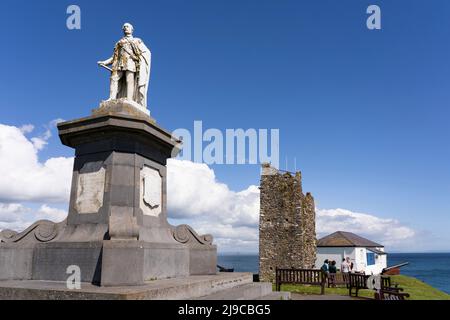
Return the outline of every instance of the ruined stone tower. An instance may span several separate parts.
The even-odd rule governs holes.
[[[295,176],[289,173],[282,173],[268,164],[263,164],[260,189],[260,222],[259,231],[260,281],[275,281],[275,268],[312,268],[315,262],[316,254],[315,209],[314,199],[310,193],[303,195],[301,173],[297,172]]]

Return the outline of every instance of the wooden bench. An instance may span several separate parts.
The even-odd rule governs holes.
[[[353,296],[357,297],[358,295],[359,290],[364,289],[368,289],[367,282],[370,276],[362,274],[350,273],[349,274],[349,286],[348,284],[349,292],[349,296]]]
[[[281,291],[281,284],[296,284],[313,285],[317,285],[321,287],[321,295],[325,294],[325,289],[327,277],[327,274],[320,270],[314,269],[284,269],[276,268],[276,291]]]
[[[410,297],[411,296],[407,293],[403,293],[398,290],[395,290],[381,289],[379,292],[375,293],[375,299],[378,300],[407,300],[405,299]]]
[[[349,280],[349,274],[347,273],[343,273],[339,272],[337,273],[330,273],[328,278],[327,279],[328,287],[344,287],[348,288]]]
[[[405,298],[409,297],[409,294],[400,292],[404,290],[396,284],[391,284],[391,277],[381,276],[381,289],[377,292],[375,292],[375,299],[380,300],[405,300]],[[370,276],[362,274],[354,274],[350,273],[349,276],[349,295],[357,297],[359,289],[369,289],[368,283]]]
[[[398,284],[393,284],[391,283],[391,279],[390,277],[382,276],[381,290],[380,291],[375,293],[375,299],[380,300],[404,300],[411,296],[407,293],[406,293],[401,292],[405,289],[398,287]]]

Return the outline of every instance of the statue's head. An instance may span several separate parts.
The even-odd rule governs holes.
[[[132,35],[134,30],[134,28],[130,23],[126,23],[124,24],[122,29],[125,35]]]

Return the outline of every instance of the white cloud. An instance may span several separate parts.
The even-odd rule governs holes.
[[[49,207],[48,205],[44,204],[39,209],[36,213],[35,216],[35,220],[33,221],[40,220],[49,220],[55,222],[61,222],[66,218],[68,214],[66,210],[63,210],[55,208]]]
[[[190,161],[172,159],[168,161],[168,199],[170,214],[172,218],[191,218],[212,219],[221,223],[237,226],[257,227],[259,219],[259,191],[258,187],[253,185],[240,192],[231,191],[226,184],[221,183],[217,181],[213,170],[204,164],[194,163]]]
[[[168,199],[169,217],[188,220],[199,233],[212,233],[221,251],[251,251],[256,252],[258,247],[259,191],[258,186],[251,186],[247,189],[240,192],[231,191],[228,186],[217,181],[213,170],[204,164],[171,159],[168,163]],[[343,209],[316,209],[316,228],[319,237],[339,230],[352,232],[391,247],[403,247],[404,242],[409,244],[415,239],[416,231],[394,219],[385,219],[366,213],[358,213]]]
[[[34,125],[28,124],[26,125],[24,125],[18,129],[24,134],[31,133],[34,129]]]
[[[359,235],[388,246],[395,246],[399,245],[404,241],[410,240],[416,236],[416,232],[411,228],[402,224],[398,220],[392,219],[383,219],[367,213],[358,213],[343,209],[318,209],[316,219],[317,233],[322,236],[338,231],[346,231],[355,233]]]
[[[33,144],[34,148],[38,151],[42,150],[48,143],[47,140],[42,137],[34,137],[30,139]]]
[[[39,151],[43,149],[48,143],[48,141],[52,136],[52,129],[60,122],[64,121],[63,119],[57,118],[59,119],[52,120],[49,124],[44,126],[46,130],[41,135],[36,137],[33,137],[29,140],[31,140],[36,150]],[[20,128],[21,132],[25,134],[30,133],[34,130],[34,126],[32,125],[25,125]]]
[[[0,203],[0,230],[4,229],[21,230],[25,229],[29,225],[26,217],[29,212],[29,209],[20,204],[14,203],[4,204],[6,203]]]
[[[259,188],[253,185],[240,192],[231,191],[226,185],[217,181],[213,170],[204,164],[194,163],[190,161],[171,159],[168,163],[168,209],[170,218],[189,220],[191,225],[200,233],[211,233],[215,237],[215,241],[221,250],[248,251],[255,251],[258,244],[259,198]]]
[[[67,217],[67,211],[55,208],[52,208],[44,204],[37,211],[18,203],[0,203],[0,230],[7,229],[18,231],[22,231],[38,220],[49,220],[55,222],[61,222]]]
[[[20,128],[0,124],[0,201],[7,202],[33,201],[42,203],[47,202],[57,202],[64,203],[68,201],[70,189],[70,185],[73,163],[73,158],[67,158],[61,157],[55,158],[51,158],[44,162],[40,162],[38,156],[38,152],[43,149],[51,135],[50,128],[43,135],[29,139],[24,135],[32,130],[32,125],[27,125]]]

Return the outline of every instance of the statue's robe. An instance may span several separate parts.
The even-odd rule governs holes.
[[[125,53],[121,48],[126,40],[122,39],[116,44],[114,52],[112,68],[113,72],[112,77],[119,71],[132,71],[135,75],[135,86],[133,100],[144,107],[147,108],[147,100],[148,86],[150,78],[151,64],[151,52],[140,38],[132,38],[128,40],[134,45],[127,45],[128,50],[132,50],[135,55],[139,57],[139,63],[135,63],[127,62],[131,57]],[[119,81],[119,85],[117,98],[123,98],[127,96],[126,76],[123,76]],[[128,56],[123,57],[124,54]]]

